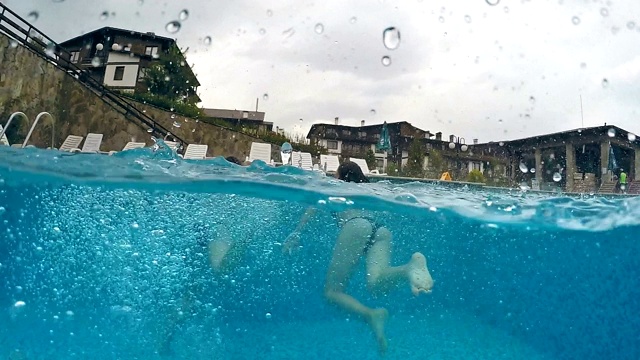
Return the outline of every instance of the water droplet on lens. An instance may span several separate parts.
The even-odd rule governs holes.
[[[533,104],[535,104],[536,100],[534,96],[530,96],[529,101]]]
[[[211,45],[212,41],[212,38],[210,36],[206,36],[203,40],[203,44],[207,46]]]
[[[609,12],[607,8],[601,8],[600,13],[603,17],[605,17],[609,15]]]
[[[560,173],[557,172],[553,174],[553,181],[558,182],[562,179],[562,177]]]
[[[174,126],[172,127],[180,128],[181,126],[181,124],[179,122],[175,121],[174,121],[172,125]]]
[[[466,23],[471,23],[471,17],[469,15],[465,15],[464,19]]]
[[[99,58],[98,57],[94,57],[91,62],[91,65],[94,67],[99,67],[101,64],[101,62]]]
[[[272,10],[267,10],[266,13],[268,17],[274,16],[273,15],[273,14]]]
[[[357,18],[354,16],[355,17],[351,17],[349,21],[351,24],[355,24],[357,22]]]
[[[189,12],[186,8],[179,13],[179,19],[180,21],[184,21],[188,19],[189,15]]]
[[[260,31],[258,32],[262,35],[265,35],[266,33],[266,29],[262,28],[258,30]]]
[[[509,7],[505,6],[504,8],[504,12],[507,13],[509,13]]]
[[[608,88],[609,83],[607,79],[606,78],[602,80],[602,87],[606,88],[607,86]]]
[[[267,318],[265,319],[271,319],[272,318],[272,314],[270,313],[266,313],[265,317]]]
[[[440,16],[439,18],[439,22],[442,23],[444,23],[445,20],[443,16]]]
[[[376,115],[376,110],[375,109],[371,109],[370,112],[371,115]]]
[[[39,16],[39,12],[37,11],[31,11],[27,16],[27,20],[32,23],[38,20]]]
[[[10,48],[16,48],[18,46],[18,42],[14,40],[11,40],[10,43]]]
[[[386,48],[390,50],[393,50],[397,48],[400,44],[401,40],[401,36],[399,30],[394,27],[387,27],[383,32],[383,43]]]
[[[45,52],[48,56],[53,57],[55,56],[55,44],[51,43],[49,44],[48,44],[45,50]]]
[[[609,130],[608,128],[607,135],[610,137],[615,137],[616,133],[615,129],[614,128],[610,128]]]
[[[147,129],[148,134],[149,133],[152,133],[154,131],[152,130],[154,129],[151,128]]]
[[[636,140],[636,135],[632,133],[628,133],[628,140],[632,142]]]
[[[381,61],[384,66],[388,66],[391,65],[391,58],[388,56],[383,56],[381,60]]]
[[[315,25],[314,30],[317,34],[322,34],[324,32],[324,28],[323,24],[319,23]]]
[[[181,27],[181,23],[178,21],[174,20],[167,23],[165,27],[166,31],[173,34],[173,33],[177,33],[180,29]]]
[[[499,146],[502,146],[500,147],[504,146],[504,142],[499,142]]]
[[[144,0],[139,0],[137,1],[138,5],[143,5],[144,4]]]
[[[486,0],[486,3],[489,5],[494,6],[499,4],[500,0]]]
[[[627,23],[627,28],[631,30],[633,30],[635,26],[635,22],[631,21]]]
[[[536,172],[535,168],[530,168],[529,170],[531,174],[532,172],[532,174]]]
[[[522,161],[521,163],[520,161],[519,168],[522,171],[520,172],[526,173],[528,172],[528,168]]]
[[[572,23],[575,25],[579,25],[581,21],[579,17],[575,16],[573,17],[572,18]]]
[[[107,11],[103,11],[100,15],[99,19],[102,21],[103,21],[107,20],[109,16],[109,12]]]
[[[264,101],[269,100],[269,96],[266,92],[263,96],[263,99],[266,100]]]

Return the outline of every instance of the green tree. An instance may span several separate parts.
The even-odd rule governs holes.
[[[366,152],[365,156],[365,160],[367,164],[370,169],[376,169],[377,167],[377,161],[375,155],[375,153],[370,149]]]
[[[429,152],[429,168],[436,179],[440,177],[441,173],[445,171],[445,163],[442,156],[441,152],[432,148]]]
[[[413,177],[424,177],[424,171],[423,166],[425,157],[423,145],[418,138],[414,138],[409,148],[408,153],[408,158],[406,166],[404,173],[408,176]]]
[[[170,101],[189,104],[196,104],[198,100],[196,89],[197,80],[188,67],[186,60],[177,46],[174,44],[165,52],[160,54],[158,61],[149,68],[146,73],[146,83],[150,93],[158,97],[166,99]]]
[[[467,176],[466,180],[467,182],[480,183],[485,183],[485,178],[483,174],[480,170],[472,170]]]

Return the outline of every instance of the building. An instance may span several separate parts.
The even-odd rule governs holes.
[[[245,132],[252,132],[260,133],[271,132],[273,129],[273,123],[264,121],[265,117],[265,113],[256,111],[238,110],[212,109],[207,109],[203,109],[205,119],[218,122],[220,124],[232,127],[240,127],[244,128]]]
[[[340,119],[336,117],[334,124],[313,124],[306,137],[313,143],[326,148],[328,153],[339,155],[344,158],[352,157],[365,158],[370,149],[375,154],[377,170],[384,171],[390,163],[395,163],[399,167],[405,164],[408,157],[408,150],[413,138],[428,139],[434,136],[429,132],[415,127],[406,121],[386,123],[391,145],[391,151],[377,151],[375,146],[380,139],[383,124],[365,125],[365,121],[361,120],[361,126],[347,126],[338,124]]]
[[[169,51],[173,45],[177,47],[175,40],[150,33],[145,33],[108,27],[104,27],[63,42],[59,45],[70,53],[70,62],[87,71],[95,78],[103,84],[111,88],[130,93],[146,92],[145,73],[153,64],[158,63],[160,55]],[[184,63],[184,69],[193,80],[196,90],[199,84],[195,75],[186,62],[184,55],[180,53]],[[196,97],[196,103],[201,101],[195,93],[189,95]]]

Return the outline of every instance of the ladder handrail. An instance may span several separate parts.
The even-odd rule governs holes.
[[[5,135],[6,132],[13,120],[16,116],[20,116],[29,122],[29,120],[27,116],[22,112],[15,112],[11,114],[5,126],[0,131],[0,139],[2,139],[3,135]]]
[[[42,112],[37,115],[37,116],[26,137],[22,145],[22,148],[25,148],[31,135],[37,124],[39,120],[42,116],[48,116],[51,121],[52,127],[52,131],[51,148],[54,148],[55,121],[51,114],[47,112]]]

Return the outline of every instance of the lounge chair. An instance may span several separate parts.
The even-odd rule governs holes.
[[[5,132],[0,140],[0,145],[9,146],[10,146],[9,142]],[[0,133],[3,129],[3,128],[1,124],[0,127]]]
[[[310,153],[300,152],[293,152],[292,155],[292,166],[301,168],[305,170],[312,170],[313,168],[313,163],[312,158]]]
[[[255,160],[259,160],[263,161],[268,164],[272,164],[271,153],[271,144],[266,143],[262,143],[252,142],[251,146],[250,153],[248,160],[252,162]]]
[[[174,141],[166,141],[165,139],[164,143],[173,151],[177,151],[178,145],[178,143]]]
[[[79,148],[80,144],[84,138],[81,136],[69,135],[65,140],[59,149],[61,151],[73,152],[74,150],[76,151],[80,151]]]
[[[320,155],[320,168],[326,172],[336,172],[340,164],[339,161],[338,156],[334,155]]]
[[[196,159],[201,160],[206,158],[206,154],[208,149],[208,145],[200,144],[189,144],[184,154],[183,158],[186,159]]]
[[[84,144],[81,150],[82,153],[99,153],[101,144],[103,138],[103,134],[89,133],[86,138],[84,142]]]
[[[366,160],[358,158],[350,158],[350,162],[351,161],[355,163],[361,168],[362,172],[366,175],[370,174],[370,171],[366,162]]]

